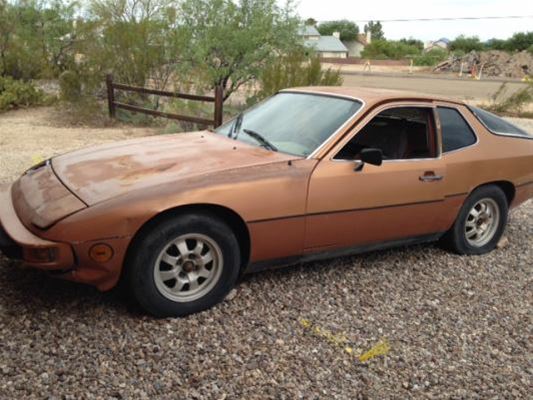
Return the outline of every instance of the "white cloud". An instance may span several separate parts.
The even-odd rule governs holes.
[[[515,0],[438,0],[434,1],[414,0],[400,0],[394,1],[376,0],[364,1],[344,0],[300,0],[297,6],[297,11],[303,19],[311,17],[319,21],[342,19],[354,20],[362,29],[365,23],[360,20],[379,19],[402,19],[425,18],[504,16],[512,15],[533,16],[533,1]],[[520,31],[533,31],[533,18],[519,19],[435,21],[425,22],[387,22],[383,23],[386,38],[395,39],[406,37],[412,37],[424,40],[430,40],[445,37],[452,39],[461,34],[469,36],[479,36],[483,41],[495,37],[505,39]]]

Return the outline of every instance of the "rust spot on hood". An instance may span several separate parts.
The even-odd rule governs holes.
[[[238,168],[243,168],[293,159],[294,156],[269,151],[262,148],[235,141],[224,136],[208,132],[198,132],[156,136],[114,143],[81,150],[56,157],[52,161],[55,171],[64,183],[86,203],[93,204],[131,191],[142,190],[176,182],[176,181]],[[232,150],[236,146],[238,150]]]

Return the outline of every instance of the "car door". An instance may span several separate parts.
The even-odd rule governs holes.
[[[440,156],[440,146],[435,123],[434,108],[431,103],[397,103],[380,107],[365,118],[319,162],[310,179],[308,196],[305,241],[305,252],[307,253],[370,245],[377,243],[395,241],[408,238],[419,238],[445,230],[447,216],[444,198],[446,179],[446,168]],[[412,131],[421,138],[423,128],[422,115],[427,115],[427,145],[429,153],[403,150],[408,159],[399,155],[401,150],[378,166],[356,162],[349,156],[339,156],[348,145],[356,143],[356,137],[364,138],[372,144],[372,132],[380,132],[380,124],[386,127],[387,136],[376,142],[391,154],[395,152],[395,146],[406,148],[411,145],[396,141],[395,132],[409,139]],[[420,113],[416,121],[409,121],[409,112]],[[401,118],[394,119],[400,108],[406,116],[405,121]]]

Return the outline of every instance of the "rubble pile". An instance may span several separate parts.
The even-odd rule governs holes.
[[[481,71],[483,76],[497,77],[522,78],[533,75],[533,55],[526,51],[511,54],[503,51],[491,50],[492,51],[479,52],[473,51],[461,57],[452,57],[447,60],[440,63],[434,68],[433,72],[450,72],[459,73],[461,70],[461,64],[463,64],[463,73],[468,74],[474,70],[476,75]]]

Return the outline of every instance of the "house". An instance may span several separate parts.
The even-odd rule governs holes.
[[[424,47],[424,52],[428,52],[436,48],[447,50],[449,46],[450,42],[450,40],[446,38],[440,38],[439,40],[427,42]]]
[[[314,49],[320,57],[327,58],[346,58],[348,55],[348,50],[340,39],[340,35],[337,31],[331,36],[322,36],[314,26],[305,25],[299,29],[299,34],[302,38],[306,47]]]
[[[357,39],[350,41],[342,41],[348,51],[348,57],[357,57],[357,58],[361,57],[361,53],[367,45],[371,43],[371,32],[369,31],[365,34],[358,34]]]

